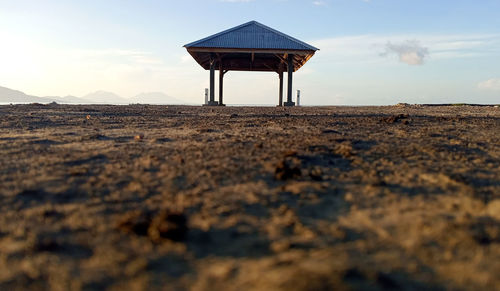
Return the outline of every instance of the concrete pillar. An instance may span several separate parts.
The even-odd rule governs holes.
[[[215,60],[212,58],[211,57],[210,64],[210,90],[209,95],[210,93],[210,98],[208,104],[208,106],[215,106],[218,104],[215,100]]]
[[[209,103],[214,103],[215,83],[214,85],[215,79],[214,73],[215,75],[215,63],[212,59],[211,61],[210,66],[210,99]]]
[[[288,83],[287,102],[284,103],[285,106],[294,106],[295,104],[296,103],[292,102],[293,86],[293,74],[294,68],[293,59],[293,55],[289,54],[288,57],[288,65],[287,63],[288,71]]]
[[[224,73],[222,68],[222,64],[220,64],[219,67],[219,106],[223,106],[223,83]]]
[[[277,106],[283,106],[283,72],[280,68],[279,75],[279,105]]]

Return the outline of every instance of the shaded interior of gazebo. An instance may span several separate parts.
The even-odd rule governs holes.
[[[206,70],[210,70],[210,85],[208,105],[212,106],[223,105],[223,83],[224,75],[229,71],[251,71],[276,72],[279,77],[279,106],[294,106],[292,99],[293,73],[302,67],[314,54],[318,49],[303,42],[254,21],[244,24],[192,43],[185,45],[186,49],[197,62]],[[287,101],[283,103],[283,75],[286,71],[288,75]],[[215,102],[215,70],[219,70],[219,100]]]

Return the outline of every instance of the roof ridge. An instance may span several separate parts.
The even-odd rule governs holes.
[[[192,46],[210,39],[226,34],[241,28],[249,25],[253,23],[257,23],[257,22],[253,20],[251,21],[250,21],[234,27],[209,36],[194,42],[189,43],[183,46],[186,47]]]
[[[319,49],[306,43],[291,36],[272,28],[256,21],[251,21],[260,26],[282,36],[289,39],[289,40],[297,42],[306,47],[310,48],[314,50],[319,50]]]
[[[223,31],[209,36],[194,42],[189,43],[183,46],[187,48],[194,46],[204,42],[221,36],[232,32],[251,25],[255,25],[278,35],[288,40],[296,43],[310,50],[314,50],[315,51],[319,49],[306,43],[286,34],[256,21],[252,19],[252,21],[247,22],[229,29]]]

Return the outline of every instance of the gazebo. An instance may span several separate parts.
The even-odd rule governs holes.
[[[292,100],[292,93],[293,73],[302,67],[315,53],[318,49],[306,43],[271,28],[255,21],[246,23],[194,42],[188,44],[184,46],[193,58],[206,70],[210,70],[210,94],[208,106],[223,106],[223,77],[229,71],[265,71],[278,73],[279,79],[279,107],[283,105],[283,73],[287,70],[288,76],[287,100],[284,104],[286,106],[294,106],[295,104]],[[215,101],[215,70],[219,70],[219,102]]]

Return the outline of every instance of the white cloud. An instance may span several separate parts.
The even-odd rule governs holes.
[[[312,5],[319,6],[325,6],[327,5],[326,1],[318,0],[319,1],[315,1],[311,2],[314,4]]]
[[[409,34],[405,35],[362,35],[337,37],[310,41],[311,44],[321,49],[318,53],[322,58],[324,62],[337,65],[342,64],[357,64],[378,63],[387,62],[387,60],[379,56],[388,54],[388,44],[390,44],[389,53],[401,56],[401,61],[409,63],[418,63],[421,61],[437,61],[445,59],[459,59],[475,57],[491,57],[496,55],[500,49],[500,35],[492,34],[465,34],[461,35],[445,34]],[[416,43],[408,42],[408,38],[418,40]]]
[[[250,2],[255,0],[220,0],[218,1],[223,2],[236,3],[243,2]]]
[[[429,48],[421,46],[419,42],[415,40],[407,40],[407,41],[400,43],[395,44],[388,41],[385,47],[385,52],[380,55],[385,56],[394,54],[398,56],[400,61],[409,65],[422,65],[429,54]]]
[[[493,78],[479,83],[478,86],[479,89],[483,90],[487,90],[500,91],[500,78]]]

